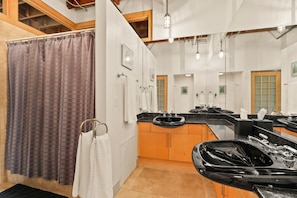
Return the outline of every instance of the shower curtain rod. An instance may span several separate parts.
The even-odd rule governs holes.
[[[35,36],[24,38],[8,40],[5,42],[7,43],[20,42],[33,40],[40,39],[53,38],[65,35],[69,35],[82,32],[88,32],[93,31],[96,29],[94,28],[90,28],[88,29],[76,30],[72,31],[57,33],[51,34],[47,34],[36,36]]]

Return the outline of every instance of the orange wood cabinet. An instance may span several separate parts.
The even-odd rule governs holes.
[[[194,146],[204,140],[203,137],[205,136],[207,124],[186,124],[182,126],[174,128],[168,128],[160,127],[148,122],[138,122],[138,153],[139,157],[144,157],[148,158],[169,160],[176,161],[188,162],[192,162],[192,150]]]

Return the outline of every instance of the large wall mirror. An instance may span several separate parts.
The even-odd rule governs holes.
[[[238,14],[238,18],[234,19],[230,25],[228,31],[224,32],[207,35],[197,35],[190,37],[176,39],[173,43],[165,42],[148,44],[148,46],[156,57],[158,64],[157,75],[168,75],[168,111],[175,111],[184,113],[197,106],[204,105],[216,106],[239,113],[241,108],[245,109],[250,113],[256,113],[262,108],[266,108],[269,114],[293,114],[297,113],[297,104],[294,99],[297,88],[297,78],[292,71],[293,65],[297,60],[297,26],[291,23],[291,19],[280,29],[277,27],[259,27],[258,29],[246,30],[233,30],[236,25],[240,20],[246,20]],[[183,98],[178,87],[188,87],[193,90],[187,92],[190,94],[189,104],[185,105]],[[219,53],[222,49],[225,53],[223,57],[219,57]],[[197,48],[199,49],[200,59],[196,59]],[[239,13],[244,11],[239,9]],[[190,78],[187,74],[192,74]]]

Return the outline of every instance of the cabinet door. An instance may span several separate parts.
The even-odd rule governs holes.
[[[222,184],[215,182],[213,182],[213,183],[217,197],[218,198],[224,198],[224,193],[223,190],[224,192],[223,185]]]
[[[164,133],[143,132],[139,132],[138,137],[138,153],[139,157],[144,157],[158,159],[168,159],[168,147],[169,141],[168,134]]]
[[[200,135],[202,139],[202,141],[206,141],[207,139],[207,130],[208,126],[205,124],[188,124],[189,126],[188,125],[188,130],[189,132],[187,133],[191,134]]]
[[[218,139],[209,127],[207,127],[207,139],[210,140],[217,140]]]
[[[254,192],[243,190],[241,190],[244,196],[244,198],[258,198],[258,197]]]
[[[138,122],[138,131],[141,132],[150,132],[151,130],[151,123],[149,122]]]
[[[225,197],[223,198],[245,198],[245,197],[241,189],[229,186],[224,185],[226,186],[224,186],[225,190],[224,188],[225,192]]]
[[[169,149],[169,160],[180,161],[188,162],[192,162],[192,150],[193,148],[196,144],[201,142],[201,135],[183,134],[170,134]]]

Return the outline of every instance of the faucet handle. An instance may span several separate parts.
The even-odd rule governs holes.
[[[259,132],[259,136],[264,139],[267,140],[268,140],[268,136],[264,134],[260,133]]]
[[[259,136],[264,139],[261,141],[266,144],[270,143],[269,142],[268,139],[268,136],[264,134],[260,133],[259,132]]]

